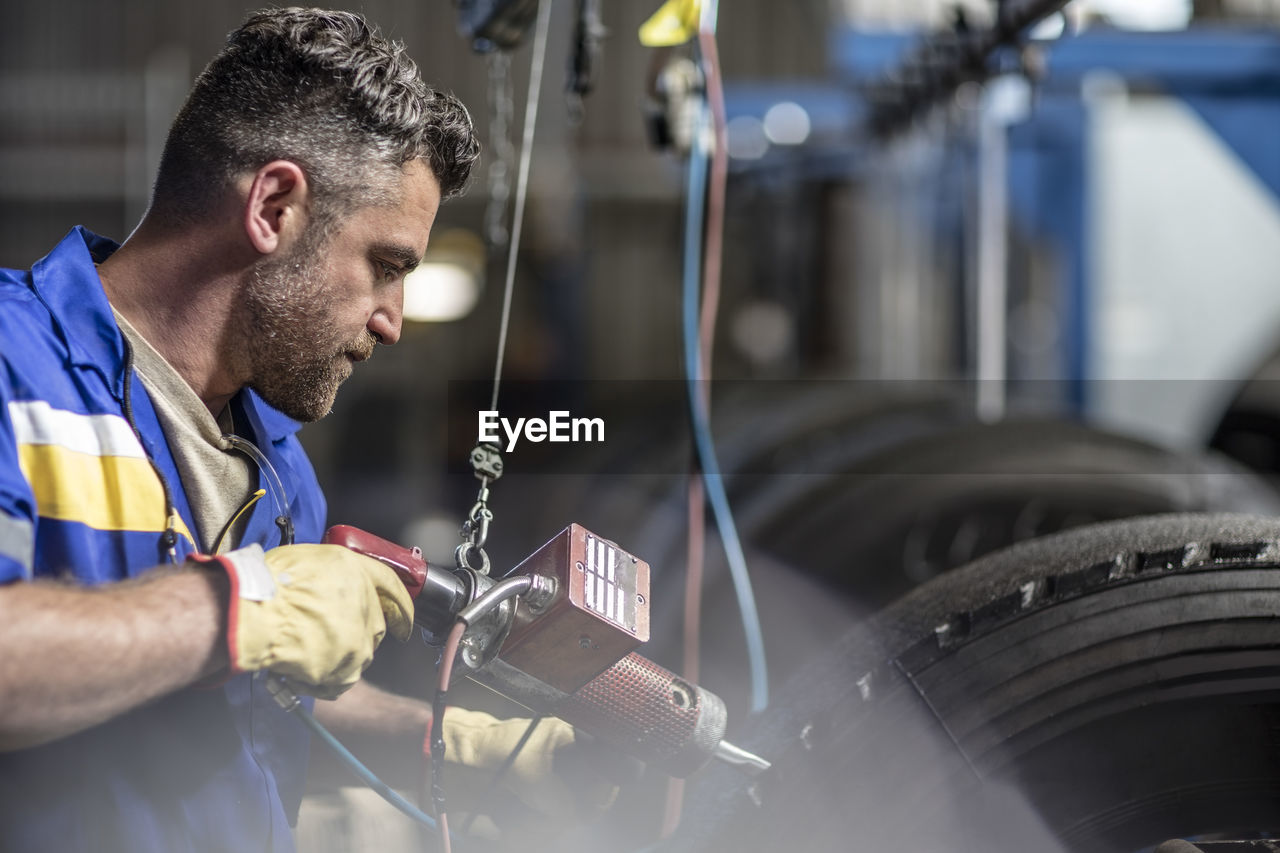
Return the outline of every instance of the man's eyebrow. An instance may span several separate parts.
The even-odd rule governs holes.
[[[421,260],[416,251],[409,247],[398,244],[377,244],[372,249],[372,253],[385,260],[395,262],[403,270],[407,272],[416,268]]]

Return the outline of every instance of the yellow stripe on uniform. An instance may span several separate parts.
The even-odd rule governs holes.
[[[110,414],[88,415],[54,408],[44,401],[11,401],[8,408],[18,449],[20,466],[33,491],[40,517],[83,523],[98,530],[122,530],[159,533],[166,529],[165,500],[162,484],[131,428],[121,416]],[[174,512],[174,530],[190,540],[195,541],[186,525]]]
[[[70,450],[54,445],[28,445],[19,446],[19,464],[34,493],[38,514],[43,517],[81,523],[98,530],[122,530],[160,533],[166,528],[164,493],[158,477],[147,460],[134,457],[98,456]],[[194,543],[194,538],[185,524],[175,513],[175,531]]]

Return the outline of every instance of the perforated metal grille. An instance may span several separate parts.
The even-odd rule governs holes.
[[[569,697],[557,713],[562,719],[615,742],[637,757],[681,776],[691,772],[690,763],[701,764],[706,755],[705,735],[699,731],[704,702],[702,691],[658,665],[634,653],[622,659]]]

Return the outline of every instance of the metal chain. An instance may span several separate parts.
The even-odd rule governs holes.
[[[487,55],[490,158],[487,175],[488,202],[484,219],[484,231],[489,250],[495,252],[507,246],[510,236],[507,224],[507,211],[510,199],[511,175],[514,169],[515,149],[511,137],[511,127],[514,108],[510,72],[511,61],[509,51],[495,50]],[[481,574],[488,574],[489,560],[484,548],[493,514],[488,507],[489,484],[501,475],[502,463],[496,447],[480,444],[471,452],[470,461],[474,473],[481,483],[477,499],[461,526],[462,543],[455,548],[455,561],[459,568],[469,568]]]
[[[501,477],[503,465],[497,446],[481,443],[469,455],[474,474],[481,482],[477,499],[463,523],[461,529],[462,543],[455,549],[455,561],[459,568],[469,568],[482,574],[488,574],[489,559],[484,549],[487,539],[490,525],[494,516],[488,505],[490,483]]]
[[[490,199],[485,223],[492,243],[496,232],[508,249],[503,301],[490,410],[496,410],[510,319],[515,269],[521,237],[529,174],[547,44],[552,0],[538,0],[538,13],[532,56],[512,224],[509,239],[503,221],[509,189],[510,164],[513,160],[514,149],[508,137],[512,110],[509,78],[510,58],[498,52],[490,59],[489,90],[492,110],[491,143],[497,148],[490,172]],[[481,442],[472,450],[470,460],[474,474],[481,483],[477,500],[461,528],[462,542],[455,551],[455,560],[460,568],[470,568],[482,574],[488,574],[489,560],[484,548],[493,514],[488,508],[489,484],[501,476],[503,466],[498,447]]]
[[[489,494],[487,477],[481,477],[481,487],[477,500],[462,525],[461,530],[463,541],[455,550],[455,561],[459,568],[468,568],[487,576],[490,566],[489,557],[484,549],[487,539],[489,527],[494,515],[487,505]]]
[[[510,197],[511,174],[514,168],[515,150],[511,137],[511,129],[514,106],[510,74],[510,54],[505,51],[493,51],[487,56],[488,70],[489,144],[491,152],[487,176],[488,200],[484,223],[485,235],[491,251],[503,248],[508,244],[507,210]]]

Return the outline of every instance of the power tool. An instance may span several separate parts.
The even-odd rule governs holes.
[[[687,681],[633,651],[649,639],[649,565],[610,541],[572,523],[498,581],[466,566],[448,569],[428,565],[419,548],[407,548],[351,526],[331,527],[323,539],[374,558],[393,568],[415,600],[415,619],[429,641],[438,646],[460,621],[466,623],[455,664],[463,674],[536,713],[555,715],[579,729],[675,777],[687,777],[715,757],[755,774],[767,770],[770,763],[723,740],[728,718],[723,700],[705,688]]]

